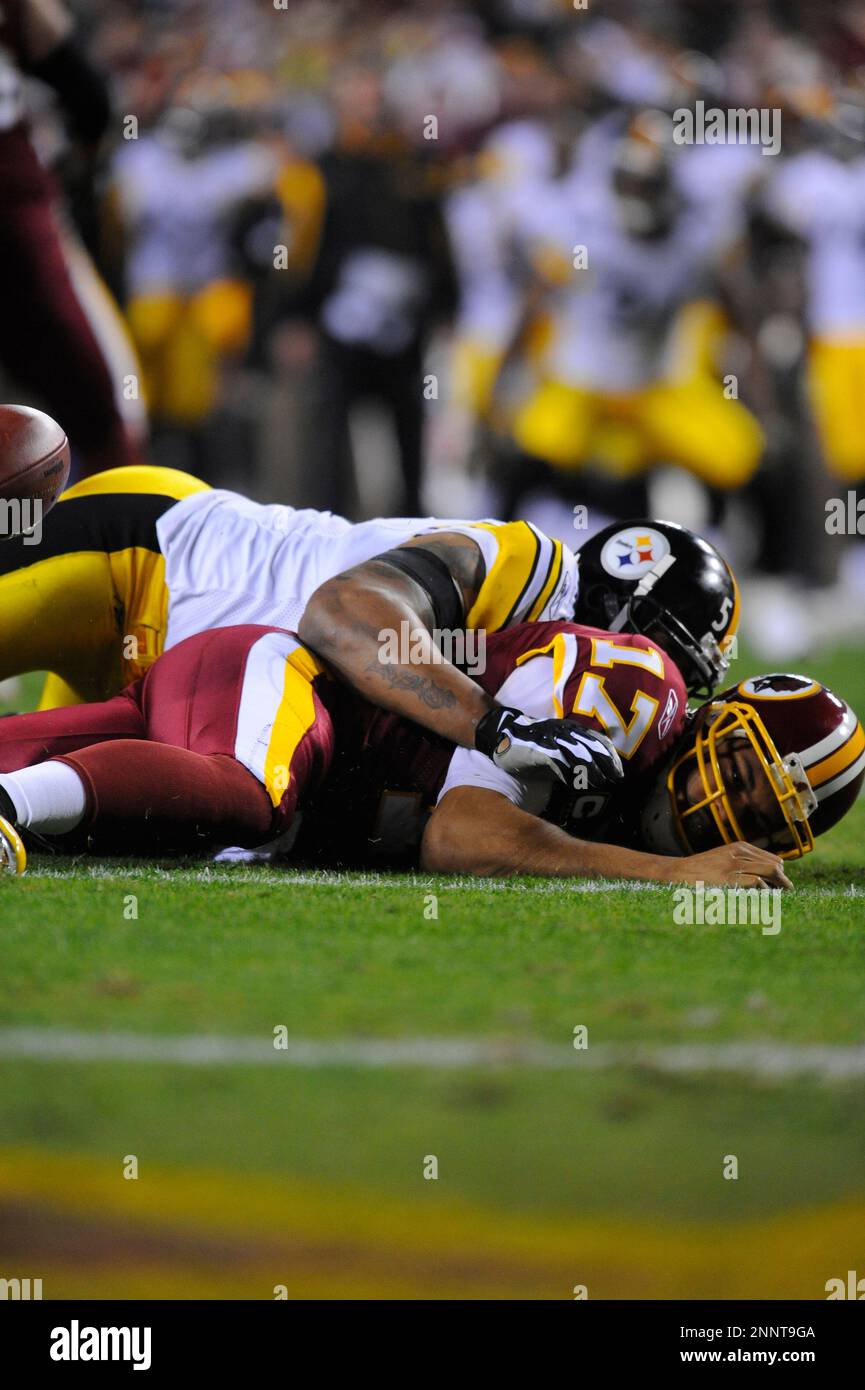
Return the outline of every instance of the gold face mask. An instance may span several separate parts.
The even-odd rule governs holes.
[[[766,837],[766,846],[783,858],[799,858],[814,848],[814,837],[807,820],[818,805],[799,757],[794,754],[782,759],[758,712],[746,703],[728,702],[707,706],[693,732],[693,742],[672,762],[665,780],[678,838],[689,853],[709,847],[699,843],[710,817],[722,843],[756,839],[742,828],[742,809],[737,810],[722,762],[730,750],[743,746],[756,754],[759,771],[755,776],[762,776],[781,814],[782,823]],[[701,794],[693,801],[694,772],[697,776]]]

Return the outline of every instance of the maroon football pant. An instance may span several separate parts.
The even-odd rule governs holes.
[[[198,634],[161,656],[143,678],[106,702],[0,718],[0,772],[14,771],[53,758],[65,762],[80,775],[88,795],[85,824],[73,833],[77,843],[84,831],[92,848],[129,852],[192,851],[209,844],[259,845],[288,827],[292,807],[286,802],[275,810],[263,785],[233,756],[238,710],[247,653],[256,636],[267,629],[237,627]]]

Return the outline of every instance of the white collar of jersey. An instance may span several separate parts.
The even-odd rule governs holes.
[[[579,586],[578,563],[576,554],[562,543],[562,569],[559,581],[544,609],[538,616],[538,621],[574,621]]]

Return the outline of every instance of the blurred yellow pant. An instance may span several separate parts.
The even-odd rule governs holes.
[[[482,337],[466,334],[455,341],[453,352],[453,370],[454,395],[459,404],[482,420],[494,414],[504,420],[508,408],[500,401],[494,401],[494,394],[505,353],[504,347]],[[526,329],[522,338],[521,356],[524,361],[537,369],[548,347],[552,334],[552,324],[548,314],[536,313]]]
[[[576,469],[594,455],[596,445],[603,437],[612,442],[610,465],[622,475],[640,472],[656,461],[669,461],[685,467],[711,486],[727,489],[738,488],[748,481],[757,467],[765,443],[759,423],[739,401],[726,398],[717,380],[700,372],[685,381],[656,383],[637,392],[623,394],[599,393],[552,380],[543,383],[516,414],[513,429],[514,440],[527,453],[562,469]]]
[[[497,379],[503,355],[500,348],[488,346],[479,340],[464,338],[455,343],[453,353],[453,366],[454,396],[458,403],[477,417],[486,418],[491,403],[493,388]]]
[[[848,482],[856,482],[865,476],[865,430],[862,425],[865,408],[865,341],[841,341],[815,340],[810,347],[808,367],[808,389],[816,425],[828,467],[838,477]]]
[[[730,330],[729,319],[715,300],[703,298],[690,301],[677,313],[673,324],[671,338],[665,354],[669,363],[669,377],[677,381],[687,380],[695,376],[713,376],[719,364],[725,340]]]
[[[184,423],[194,423],[204,417],[216,402],[219,363],[224,357],[241,353],[248,342],[251,322],[251,288],[243,282],[231,280],[216,281],[191,296],[183,297],[169,293],[137,296],[130,301],[127,312],[129,324],[142,364],[145,396],[151,413]]]

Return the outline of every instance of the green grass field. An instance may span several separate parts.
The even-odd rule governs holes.
[[[278,1284],[290,1295],[567,1297],[582,1283],[591,1297],[824,1297],[825,1280],[865,1266],[865,943],[865,801],[799,866],[775,936],[752,926],[676,926],[672,890],[524,880],[486,884],[418,876],[318,875],[259,868],[34,858],[25,879],[0,882],[0,1275],[44,1277],[45,1296],[270,1297]],[[865,710],[862,654],[841,653],[808,666]],[[123,1058],[128,1033],[168,1051],[143,1062]],[[178,1039],[204,1039],[210,1052],[195,1062]],[[125,1181],[122,1168],[134,1154],[140,1176]],[[588,1047],[573,1048],[574,1028],[588,1029]],[[286,1052],[273,1047],[280,1026],[293,1042]]]

